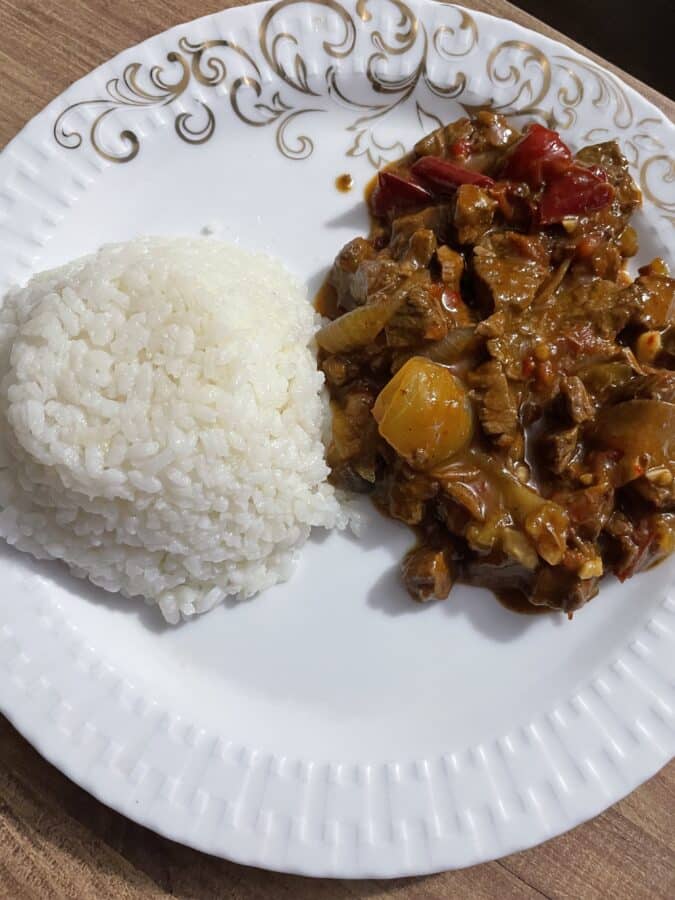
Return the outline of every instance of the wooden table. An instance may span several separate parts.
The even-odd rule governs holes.
[[[535,849],[467,870],[423,878],[383,882],[310,880],[251,869],[200,854],[158,836],[107,809],[50,766],[0,716],[0,898],[19,900],[26,898],[157,898],[171,895],[186,898],[290,898],[326,900],[345,897],[406,898],[422,900],[537,897],[630,900],[675,897],[675,763],[670,764],[644,786],[598,818]],[[221,0],[0,0],[0,147],[4,145],[33,114],[72,82],[122,49],[172,25],[234,4]],[[502,0],[475,0],[465,5],[502,15],[551,35],[553,31]],[[675,119],[675,103],[624,75],[624,77]]]

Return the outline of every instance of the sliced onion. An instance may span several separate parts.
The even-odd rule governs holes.
[[[359,349],[373,342],[405,301],[407,294],[405,283],[397,291],[378,299],[367,305],[358,307],[337,318],[319,330],[316,336],[317,345],[329,353],[344,353]]]

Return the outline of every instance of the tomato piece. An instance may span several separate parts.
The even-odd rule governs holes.
[[[568,216],[581,215],[607,206],[613,199],[614,191],[611,185],[588,168],[578,165],[572,165],[566,171],[552,179],[545,187],[539,203],[538,220],[540,224],[546,225],[560,222]]]
[[[378,183],[370,199],[370,204],[373,214],[379,217],[383,217],[391,211],[401,211],[433,202],[433,196],[424,187],[391,172],[383,171],[378,174]]]
[[[541,186],[546,180],[565,170],[572,162],[572,153],[557,132],[534,123],[529,128],[525,135],[515,146],[509,155],[502,171],[502,177],[518,181],[524,181],[534,188]]]
[[[495,183],[493,179],[479,172],[474,171],[440,157],[424,156],[417,160],[410,169],[412,173],[436,192],[442,194],[453,191],[460,185],[469,184],[481,187],[490,187]]]

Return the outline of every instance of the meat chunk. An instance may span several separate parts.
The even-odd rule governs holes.
[[[339,399],[334,399],[332,406],[333,415],[332,440],[328,447],[326,456],[328,464],[331,468],[331,481],[338,486],[350,490],[364,492],[372,489],[375,478],[377,427],[371,414],[371,410],[377,393],[369,386],[356,383],[341,393]]]
[[[457,231],[457,239],[460,244],[475,243],[486,233],[492,224],[497,206],[497,202],[483,189],[473,184],[462,184],[457,191],[454,218],[454,224]]]
[[[592,577],[584,580],[563,566],[551,566],[543,564],[537,572],[529,599],[534,606],[545,606],[567,613],[572,613],[584,605],[598,593],[598,578]]]
[[[534,354],[537,344],[545,344],[551,358],[557,360],[557,369],[561,374],[574,373],[584,357],[611,358],[617,356],[616,336],[628,323],[631,313],[614,302],[619,288],[611,282],[595,280],[589,283],[581,282],[525,310],[506,306],[481,322],[476,330],[488,339],[488,348],[492,356],[503,363],[508,377],[516,380],[529,376],[527,364]]]
[[[464,256],[446,245],[442,245],[437,248],[436,253],[437,259],[441,267],[441,279],[448,289],[459,293],[461,279],[464,269]]]
[[[366,260],[360,264],[357,270],[349,278],[349,296],[339,295],[339,303],[345,310],[366,304],[370,298],[377,294],[384,292],[392,293],[402,283],[406,274],[398,263],[390,259],[381,257],[371,260]]]
[[[475,247],[472,263],[472,271],[477,294],[486,309],[498,310],[504,307],[511,307],[516,310],[525,309],[532,301],[549,274],[548,267],[531,258],[522,256],[512,250],[511,246],[502,242],[496,246],[493,242]]]
[[[569,292],[569,300],[565,303],[556,304],[567,320],[576,326],[575,331],[580,335],[583,330],[578,327],[579,323],[587,323],[598,337],[614,342],[617,335],[630,321],[631,312],[627,304],[622,301],[615,285],[609,281],[598,279],[590,283],[583,282],[574,286]],[[616,352],[613,346],[611,352]],[[575,346],[579,346],[578,340]]]
[[[623,512],[616,510],[612,515],[604,530],[612,543],[614,573],[622,581],[669,555],[675,548],[675,513],[658,513],[645,516],[634,522]]]
[[[560,393],[564,414],[574,424],[578,425],[591,419],[594,415],[595,409],[582,380],[577,375],[563,377],[560,382]]]
[[[335,259],[330,276],[330,281],[337,293],[338,305],[342,308],[348,310],[352,308],[357,304],[352,293],[352,281],[363,261],[375,259],[376,251],[372,242],[362,237],[357,237],[345,245]]]
[[[401,258],[401,263],[405,264],[412,270],[427,268],[436,251],[437,245],[437,241],[434,231],[430,229],[421,229],[414,232],[410,238],[407,250]]]
[[[418,602],[426,602],[432,598],[441,599],[447,598],[454,580],[452,562],[449,553],[445,550],[422,546],[409,552],[404,559],[402,565],[403,581],[411,597]]]
[[[500,495],[497,487],[480,467],[474,466],[469,463],[455,462],[434,473],[440,485],[440,493],[437,501],[436,510],[437,517],[446,524],[453,533],[464,536],[466,525],[470,519],[482,523],[500,507]],[[458,508],[464,512],[462,516],[457,515]]]
[[[390,516],[410,525],[419,525],[424,519],[427,503],[438,494],[439,487],[437,482],[423,473],[413,470],[406,464],[397,460],[388,471],[385,478],[377,484],[374,499],[377,505]]]
[[[643,529],[639,529],[621,510],[615,510],[604,530],[606,534],[611,540],[612,544],[614,572],[620,580],[624,580],[643,567],[643,559],[646,552],[647,544],[646,535]]]
[[[321,364],[321,367],[326,377],[327,384],[331,387],[342,387],[349,382],[354,380],[358,375],[360,371],[360,366],[355,360],[349,357],[337,354],[325,358]]]
[[[474,387],[478,405],[478,415],[484,432],[494,438],[499,446],[508,447],[512,445],[520,433],[516,398],[510,388],[502,364],[494,359],[482,365],[469,376],[469,382]]]
[[[621,278],[624,267],[624,258],[613,234],[608,239],[604,239],[602,235],[592,234],[581,237],[577,237],[574,249],[574,266],[573,271],[582,277],[588,274],[616,282]]]
[[[675,279],[653,275],[640,276],[622,291],[617,300],[628,307],[632,313],[632,321],[647,329],[662,329],[675,323]]]
[[[609,204],[576,217],[572,221],[571,243],[579,249],[580,258],[590,265],[591,270],[602,277],[612,277],[620,271],[624,245],[630,255],[630,242],[625,246],[621,240],[632,213],[641,204],[641,194],[630,174],[626,160],[615,141],[583,148],[575,158],[585,166],[598,167],[606,176],[613,189],[613,195]]]
[[[534,573],[500,551],[496,551],[484,556],[467,559],[465,566],[465,576],[468,583],[487,588],[495,592],[504,605],[520,612],[534,612],[538,611],[528,602],[534,577]]]
[[[391,236],[389,244],[389,252],[394,259],[399,260],[408,252],[410,240],[414,233],[418,231],[433,231],[438,244],[445,243],[449,233],[451,221],[451,210],[449,205],[438,204],[426,208],[418,212],[400,216],[393,220],[391,228]]]
[[[419,278],[409,289],[405,302],[384,329],[388,346],[394,348],[401,348],[419,343],[422,341],[441,340],[447,335],[449,320],[443,305],[443,292],[442,285],[432,283],[425,269],[425,278]]]
[[[532,234],[525,234],[517,231],[509,230],[492,234],[482,245],[492,249],[495,253],[506,256],[511,256],[515,255],[538,263],[543,266],[550,267],[551,259],[555,244],[550,235],[541,232]]]
[[[511,125],[503,115],[487,110],[481,110],[474,119],[463,118],[440,128],[429,134],[415,145],[414,151],[415,157],[428,156],[441,156],[481,171],[495,171],[507,148],[517,141],[520,135],[517,129]]]
[[[617,486],[627,484],[644,475],[647,470],[665,468],[675,475],[675,404],[654,399],[632,399],[601,408],[587,436],[589,443],[593,446],[613,453],[616,460],[612,473],[613,483]]]
[[[543,437],[540,444],[540,450],[542,458],[551,471],[558,475],[562,474],[572,462],[577,452],[579,437],[579,427],[575,425],[570,428],[558,431],[550,432]]]
[[[643,477],[636,479],[631,485],[631,490],[649,503],[656,509],[666,511],[675,511],[675,477],[672,470],[666,466],[658,466],[647,469]]]
[[[595,541],[608,521],[614,507],[614,490],[609,484],[603,483],[572,491],[558,492],[552,496],[554,500],[564,506],[567,510],[572,528],[576,534],[586,541]]]
[[[473,124],[469,118],[464,117],[437,129],[427,135],[415,144],[414,153],[415,157],[430,156],[451,156],[460,155],[463,145],[467,150],[474,131]]]
[[[617,234],[622,230],[631,214],[641,204],[641,193],[630,174],[628,164],[617,142],[613,140],[583,147],[577,154],[576,159],[587,166],[598,166],[605,172],[614,189],[613,217],[617,221],[613,228]]]

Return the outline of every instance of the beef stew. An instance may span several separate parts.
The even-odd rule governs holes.
[[[415,601],[446,598],[456,580],[486,586],[519,609],[553,608],[570,614],[596,595],[601,579],[609,572],[624,580],[675,549],[675,285],[663,260],[655,260],[630,278],[626,261],[637,252],[637,237],[629,219],[642,200],[617,142],[609,141],[572,152],[557,133],[534,123],[521,132],[503,116],[486,110],[433,131],[410,154],[380,173],[367,199],[373,221],[370,236],[352,239],[336,256],[323,296],[330,319],[318,333],[319,360],[331,396],[333,431],[327,454],[334,485],[371,495],[379,510],[415,528],[420,541],[402,562],[402,579]]]

